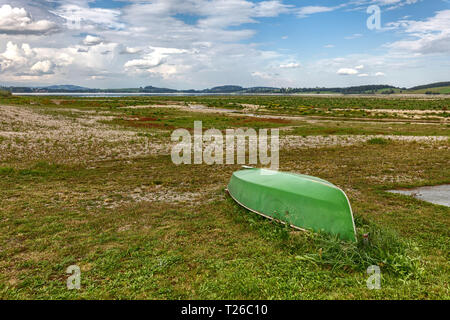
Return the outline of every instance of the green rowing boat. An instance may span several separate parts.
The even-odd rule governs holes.
[[[228,186],[228,191],[231,197],[239,204],[249,210],[271,219],[275,219],[288,224],[295,228],[305,230],[321,231],[336,235],[345,240],[356,241],[356,234],[352,211],[349,201],[346,195],[341,189],[329,182],[312,176],[266,170],[266,169],[250,168],[234,172]]]

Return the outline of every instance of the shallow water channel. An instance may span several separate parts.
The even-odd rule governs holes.
[[[450,207],[450,184],[444,184],[446,185],[431,186],[421,187],[413,189],[405,190],[390,190],[387,192],[412,196],[418,199],[436,204],[445,206]]]

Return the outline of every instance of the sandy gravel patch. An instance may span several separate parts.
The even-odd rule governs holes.
[[[305,137],[299,136],[287,136],[280,138],[280,148],[288,149],[307,148],[318,148],[338,146],[349,146],[362,143],[365,143],[369,140],[376,138],[388,139],[394,141],[429,143],[447,142],[450,138],[443,136],[407,136],[385,135],[331,135],[329,136],[309,136]]]
[[[441,119],[445,122],[447,118],[446,115],[448,115],[447,111],[441,110],[407,110],[385,109],[347,109],[335,108],[334,111],[362,111],[374,115],[386,114],[395,115],[402,118],[413,119],[418,119],[437,118]]]
[[[91,202],[88,207],[92,209],[95,208],[101,208],[114,209],[123,206],[145,202],[160,202],[174,204],[181,204],[188,206],[213,201],[218,197],[212,193],[213,189],[211,188],[206,188],[201,191],[196,192],[188,191],[182,191],[168,188],[161,186],[155,186],[150,188],[143,186],[128,192],[121,192],[102,196],[101,199]]]
[[[112,120],[116,116],[85,112],[79,117],[68,117],[61,115],[51,115],[43,113],[36,109],[24,107],[6,106],[0,106],[0,161],[5,161],[9,159],[22,159],[26,160],[51,158],[60,162],[83,162],[109,159],[130,158],[159,153],[168,153],[168,146],[151,138],[138,136],[137,132],[131,130],[117,129],[113,126],[101,123],[98,121]]]
[[[149,105],[144,105],[126,106],[118,108],[119,109],[140,109],[159,108],[185,108],[186,106],[179,104],[153,104]]]
[[[156,104],[152,105],[143,105],[131,106],[121,107],[121,109],[138,109],[161,108],[167,108],[183,110],[191,112],[210,113],[215,113],[232,114],[237,112],[241,112],[243,110],[238,110],[222,108],[211,108],[205,105],[199,104],[191,104],[187,105],[181,104]]]

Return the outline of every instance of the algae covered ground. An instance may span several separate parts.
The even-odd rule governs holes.
[[[450,208],[420,201],[408,196],[387,193],[386,190],[450,183],[450,149],[449,97],[353,97],[245,96],[80,98],[64,97],[0,96],[0,299],[423,299],[449,299]],[[345,243],[324,234],[301,232],[267,220],[236,205],[224,192],[231,174],[241,165],[174,165],[171,159],[171,133],[178,128],[192,129],[195,121],[202,121],[204,129],[253,128],[280,128],[280,169],[319,177],[334,183],[346,192],[352,204],[359,238],[369,232],[369,242]],[[68,290],[66,267],[77,265],[81,270],[81,290]],[[367,288],[367,267],[377,265],[381,270],[381,289],[372,291]]]

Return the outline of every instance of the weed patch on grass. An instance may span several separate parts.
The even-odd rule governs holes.
[[[367,142],[370,144],[385,145],[389,143],[390,142],[386,139],[382,138],[371,138],[373,139],[369,139]]]
[[[370,265],[378,265],[381,269],[382,273],[389,273],[404,280],[420,277],[423,273],[423,267],[420,262],[420,258],[417,254],[418,248],[411,242],[400,240],[397,234],[384,228],[382,229],[374,225],[364,225],[364,231],[370,234],[370,240],[366,244],[362,239],[362,233],[360,229],[358,231],[358,242],[354,243],[341,241],[337,238],[322,234],[310,234],[313,241],[314,252],[296,256],[296,259],[309,261],[325,267],[331,267],[331,270],[357,271],[364,272]]]

